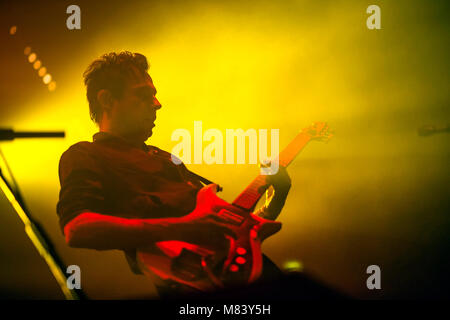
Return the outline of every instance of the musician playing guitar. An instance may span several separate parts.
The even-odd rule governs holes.
[[[156,89],[148,72],[147,60],[143,55],[127,52],[106,54],[91,63],[84,74],[91,117],[99,125],[99,132],[93,136],[93,142],[79,142],[70,147],[61,157],[59,169],[61,188],[57,211],[67,244],[72,247],[102,250],[120,249],[124,251],[131,268],[136,273],[144,273],[137,260],[138,248],[154,248],[156,243],[167,241],[181,241],[193,244],[207,243],[228,250],[229,240],[236,236],[231,229],[213,219],[207,212],[201,214],[196,204],[200,189],[204,199],[217,190],[215,185],[204,186],[197,175],[191,173],[183,164],[177,165],[172,162],[170,154],[156,147],[144,144],[151,137],[157,110],[162,107],[156,96]],[[292,183],[284,166],[280,165],[277,174],[264,176],[265,184],[273,186],[271,201],[254,214],[268,220],[276,220],[282,209]],[[161,296],[170,291],[181,292],[199,289],[169,278],[156,277],[158,290]],[[262,270],[253,271],[253,279],[274,276],[281,271],[264,255]],[[236,211],[236,207],[215,196],[213,205],[216,211],[231,212]],[[231,270],[240,265],[227,263]],[[240,247],[241,254],[246,250]],[[274,229],[279,229],[279,222]]]

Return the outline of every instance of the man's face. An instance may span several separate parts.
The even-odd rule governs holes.
[[[156,115],[156,110],[160,109],[161,105],[155,96],[157,92],[151,78],[148,73],[143,74],[135,69],[132,75],[128,78],[127,85],[124,91],[122,98],[115,100],[111,112],[111,126],[113,130],[121,136],[144,142],[152,135],[152,130],[155,125]]]

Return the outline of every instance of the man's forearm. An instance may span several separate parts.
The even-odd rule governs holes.
[[[97,249],[97,250],[120,249],[135,248],[147,246],[157,241],[168,240],[178,240],[181,235],[179,231],[179,218],[145,219],[129,219],[89,212],[84,212],[73,219],[65,226],[64,231],[67,243],[73,247]]]

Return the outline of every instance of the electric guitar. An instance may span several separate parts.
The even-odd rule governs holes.
[[[156,282],[167,279],[204,291],[219,289],[230,285],[250,283],[258,279],[262,271],[262,262],[261,243],[268,237],[279,231],[282,227],[280,222],[268,220],[253,214],[256,205],[268,187],[265,176],[259,174],[232,203],[224,208],[224,201],[216,195],[217,185],[211,184],[204,187],[197,193],[196,209],[188,215],[194,217],[209,215],[213,217],[214,222],[230,231],[224,235],[225,246],[216,247],[212,243],[196,244],[180,241],[160,241],[151,246],[137,249],[137,262],[143,273],[153,278]],[[316,140],[329,140],[332,136],[326,123],[317,122],[302,130],[279,155],[275,160],[282,166],[288,166],[309,141]]]

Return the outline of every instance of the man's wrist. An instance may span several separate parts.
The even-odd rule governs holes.
[[[287,197],[290,190],[290,188],[284,188],[282,189],[276,189],[274,190],[274,194],[271,200],[271,202],[274,201],[284,201]]]
[[[172,218],[142,219],[142,229],[146,237],[150,237],[154,241],[176,240],[182,236],[184,230],[183,226],[187,225],[185,220],[181,217],[170,217]]]

